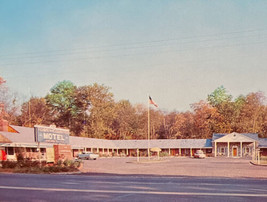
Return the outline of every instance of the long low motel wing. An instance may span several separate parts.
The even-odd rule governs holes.
[[[267,138],[259,138],[258,134],[248,133],[213,134],[212,139],[154,139],[150,140],[148,145],[148,140],[109,140],[69,136],[66,143],[62,135],[56,134],[51,133],[46,134],[42,137],[51,139],[58,138],[64,142],[62,143],[70,146],[72,157],[76,157],[78,153],[85,151],[97,153],[103,156],[136,156],[137,153],[144,156],[147,155],[148,148],[160,148],[166,155],[175,156],[193,156],[196,151],[200,149],[208,156],[221,157],[219,156],[230,157],[252,157],[257,151],[261,153],[261,155],[267,155]],[[7,131],[0,131],[0,149],[5,151],[9,160],[16,160],[16,153],[21,152],[25,153],[25,157],[33,160],[38,158],[38,150],[40,150],[42,160],[47,160],[48,155],[57,143],[52,141],[48,142],[36,142],[34,128],[23,127],[10,125]]]

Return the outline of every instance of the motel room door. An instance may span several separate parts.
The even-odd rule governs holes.
[[[233,157],[237,157],[237,147],[233,147]]]

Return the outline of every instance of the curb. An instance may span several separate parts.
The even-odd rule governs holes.
[[[254,163],[251,161],[250,160],[250,164],[256,166],[267,166],[267,164],[258,164]]]

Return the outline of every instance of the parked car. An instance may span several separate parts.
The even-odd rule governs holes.
[[[201,150],[197,150],[195,154],[194,152],[194,158],[205,158],[206,157],[205,153]]]
[[[98,154],[84,152],[80,154],[79,153],[77,157],[78,159],[91,160],[95,160],[100,157],[99,156]]]

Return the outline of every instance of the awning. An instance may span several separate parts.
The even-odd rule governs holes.
[[[38,146],[38,144],[34,144],[20,143],[0,143],[0,146],[5,147],[18,147],[33,148],[37,148]],[[40,144],[40,148],[51,148],[54,146],[52,145],[48,145]]]

